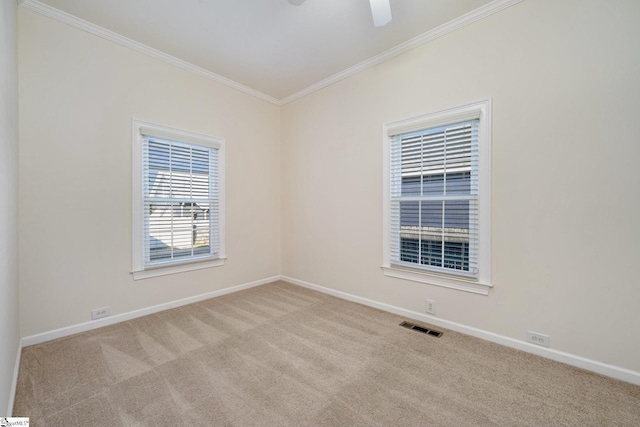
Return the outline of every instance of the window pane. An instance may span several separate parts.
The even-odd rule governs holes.
[[[424,138],[423,147],[423,173],[428,175],[437,174],[441,174],[444,172],[445,164],[445,145],[444,132],[439,130],[434,133],[429,134],[428,131]]]
[[[444,174],[441,173],[439,174],[423,175],[422,179],[423,181],[423,195],[444,195]]]
[[[401,237],[400,260],[404,262],[418,263],[419,255],[419,240],[417,234],[410,234],[406,233]]]
[[[444,267],[447,268],[465,271],[469,271],[469,247],[468,243],[460,242],[445,242],[444,261]]]
[[[171,164],[172,170],[177,171],[189,173],[191,170],[191,152],[190,148],[179,145],[173,144],[171,148]]]
[[[192,169],[193,173],[204,174],[208,174],[209,168],[209,150],[200,149],[195,146],[192,150]]]
[[[402,195],[405,196],[420,195],[421,187],[420,189],[421,180],[420,176],[416,176],[412,177],[402,177]]]
[[[158,203],[154,204],[148,203],[145,206],[148,216],[148,240],[147,244],[151,260],[171,258],[172,254],[173,239],[172,232],[172,220],[174,207],[170,204],[164,203]]]
[[[442,246],[441,235],[428,235],[423,237],[421,241],[421,252],[420,263],[424,265],[429,265],[438,267],[442,267]]]
[[[458,173],[447,173],[446,180],[446,191],[448,195],[453,195],[470,194],[471,184],[471,172],[460,172]]]
[[[192,185],[191,192],[192,190],[191,196],[192,198],[205,199],[209,199],[209,178],[208,174],[199,174],[193,174],[191,178],[192,179],[191,184]]]
[[[469,200],[451,200],[444,203],[445,219],[445,228],[464,229],[468,231],[469,227]]]
[[[171,173],[171,198],[189,198],[191,193],[191,177],[189,172],[182,172],[178,170],[174,169]]]
[[[444,241],[445,246],[444,251],[444,267],[459,270],[469,271],[469,230],[470,226],[469,221],[469,201],[463,200],[445,201],[445,218]]]
[[[161,171],[149,170],[147,193],[148,196],[161,198],[170,196],[170,175],[168,171]]]
[[[441,201],[427,201],[425,202],[420,202],[421,208],[421,227],[436,228],[440,230],[442,229],[443,206]]]
[[[170,144],[163,142],[153,140],[149,140],[148,145],[149,169],[154,170],[169,170],[170,148]]]
[[[148,230],[148,240],[147,244],[151,260],[165,260],[201,254],[208,254],[210,250],[210,203],[181,203],[146,203]]]
[[[420,263],[424,265],[438,266],[442,266],[442,233],[443,203],[440,201],[427,201],[421,203],[421,229],[422,233],[421,240],[421,254]]]
[[[400,222],[401,228],[408,227],[420,227],[419,202],[415,201],[409,201],[407,202],[400,202]]]

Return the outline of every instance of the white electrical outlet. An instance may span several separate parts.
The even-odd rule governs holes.
[[[429,299],[425,300],[425,312],[428,314],[435,315],[436,313],[436,302],[432,300],[427,300]]]
[[[542,334],[530,331],[528,331],[527,334],[527,341],[531,343],[532,343],[546,347],[550,347],[550,337],[547,335]]]
[[[110,316],[110,307],[106,307],[94,310],[91,312],[91,316],[92,320],[94,320]]]

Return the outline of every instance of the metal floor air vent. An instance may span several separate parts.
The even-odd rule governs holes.
[[[438,331],[426,328],[409,322],[404,321],[399,325],[405,328],[414,330],[436,337],[441,337],[443,334],[443,332]]]

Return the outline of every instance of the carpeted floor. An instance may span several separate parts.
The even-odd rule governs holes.
[[[23,349],[13,416],[29,416],[32,426],[409,426],[640,426],[640,387],[615,380],[447,330],[440,339],[398,326],[404,318],[285,283],[277,282]]]

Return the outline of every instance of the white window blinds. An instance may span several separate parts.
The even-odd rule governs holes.
[[[154,136],[142,135],[143,178],[143,249],[145,266],[153,266],[185,261],[218,257],[220,237],[219,232],[219,165],[217,148],[169,140]]]
[[[425,129],[392,135],[390,159],[390,262],[396,265],[474,277],[478,276],[478,152],[478,118]]]

